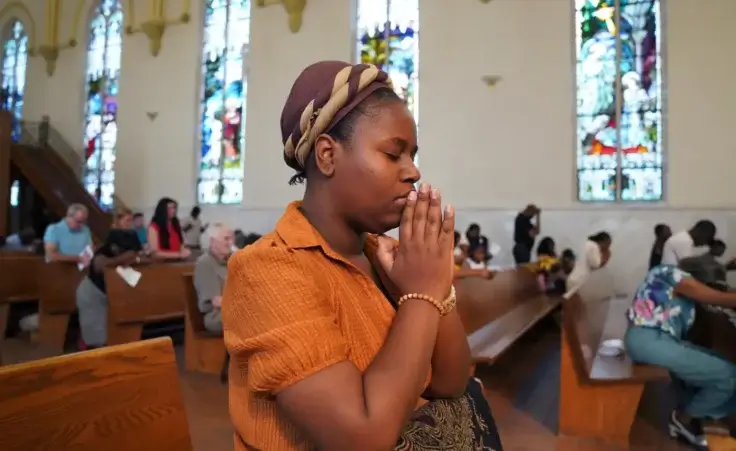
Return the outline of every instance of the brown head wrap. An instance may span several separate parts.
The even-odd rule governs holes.
[[[308,157],[318,136],[328,131],[373,92],[382,87],[392,88],[392,84],[387,74],[372,65],[360,64],[354,65],[338,61],[322,61],[309,66],[299,76],[292,87],[281,114],[281,126],[285,163],[297,171],[303,171]]]

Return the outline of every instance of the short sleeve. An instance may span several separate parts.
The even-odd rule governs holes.
[[[44,243],[52,243],[58,245],[59,241],[57,230],[55,224],[51,224],[46,228],[43,239]]]
[[[92,241],[90,229],[86,226],[84,228],[84,232],[86,236],[86,246],[90,246],[92,245]]]
[[[274,394],[330,366],[348,359],[348,344],[339,327],[335,309],[329,300],[329,291],[322,290],[314,275],[314,267],[292,250],[274,247],[265,242],[255,246],[250,246],[232,256],[228,265],[228,275],[223,297],[223,319],[225,343],[236,367],[247,368],[247,385],[251,391]]]
[[[691,277],[691,274],[678,268],[674,266],[667,266],[667,270],[669,281],[673,287],[679,283],[683,280]]]

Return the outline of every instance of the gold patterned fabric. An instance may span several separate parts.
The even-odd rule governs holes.
[[[463,396],[457,399],[436,400],[426,404],[415,412],[409,424],[402,433],[394,451],[502,451],[499,435],[489,406],[484,396],[480,382],[471,378]]]

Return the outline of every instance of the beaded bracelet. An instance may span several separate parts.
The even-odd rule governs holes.
[[[400,297],[397,303],[399,307],[407,300],[412,299],[423,300],[433,305],[439,311],[441,316],[444,316],[453,310],[456,304],[456,294],[455,287],[451,285],[451,290],[449,296],[441,302],[431,296],[419,293],[412,293],[406,294]]]

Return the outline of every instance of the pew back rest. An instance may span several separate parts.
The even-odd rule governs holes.
[[[58,314],[71,313],[76,310],[76,290],[83,277],[86,277],[87,271],[80,271],[76,263],[70,262],[54,262],[40,264],[39,278],[39,296],[41,303],[41,310],[49,314]]]
[[[194,333],[206,333],[203,316],[198,307],[198,298],[194,282],[192,273],[186,273],[182,275],[184,287],[186,304],[187,320]]]
[[[0,256],[0,289],[0,303],[10,300],[17,299],[38,299],[38,282],[40,265],[43,264],[43,258],[30,252],[19,252],[1,251]]]
[[[104,271],[109,304],[108,318],[118,324],[144,323],[150,321],[167,319],[184,316],[186,295],[181,280],[181,274],[193,271],[193,264],[185,262],[138,265],[133,268],[143,274],[135,287],[130,286],[116,273],[115,268],[108,268]]]
[[[628,321],[625,316],[626,309],[630,303],[630,299],[605,299],[585,300],[578,294],[574,294],[568,299],[563,300],[563,337],[569,347],[574,368],[579,380],[589,384],[612,383],[639,383],[655,380],[667,380],[670,374],[663,368],[634,364],[626,354],[619,357],[606,357],[597,355],[601,344],[607,338],[623,338],[628,326]]]
[[[535,274],[527,269],[521,267],[515,269],[498,272],[492,279],[488,280],[476,277],[459,279],[455,283],[457,294],[457,309],[468,335],[489,323],[505,315],[523,303],[543,295],[540,290]]]
[[[0,448],[4,451],[23,451],[44,449],[86,451],[184,451],[192,449],[172,344],[169,338],[155,339],[0,368]]]

